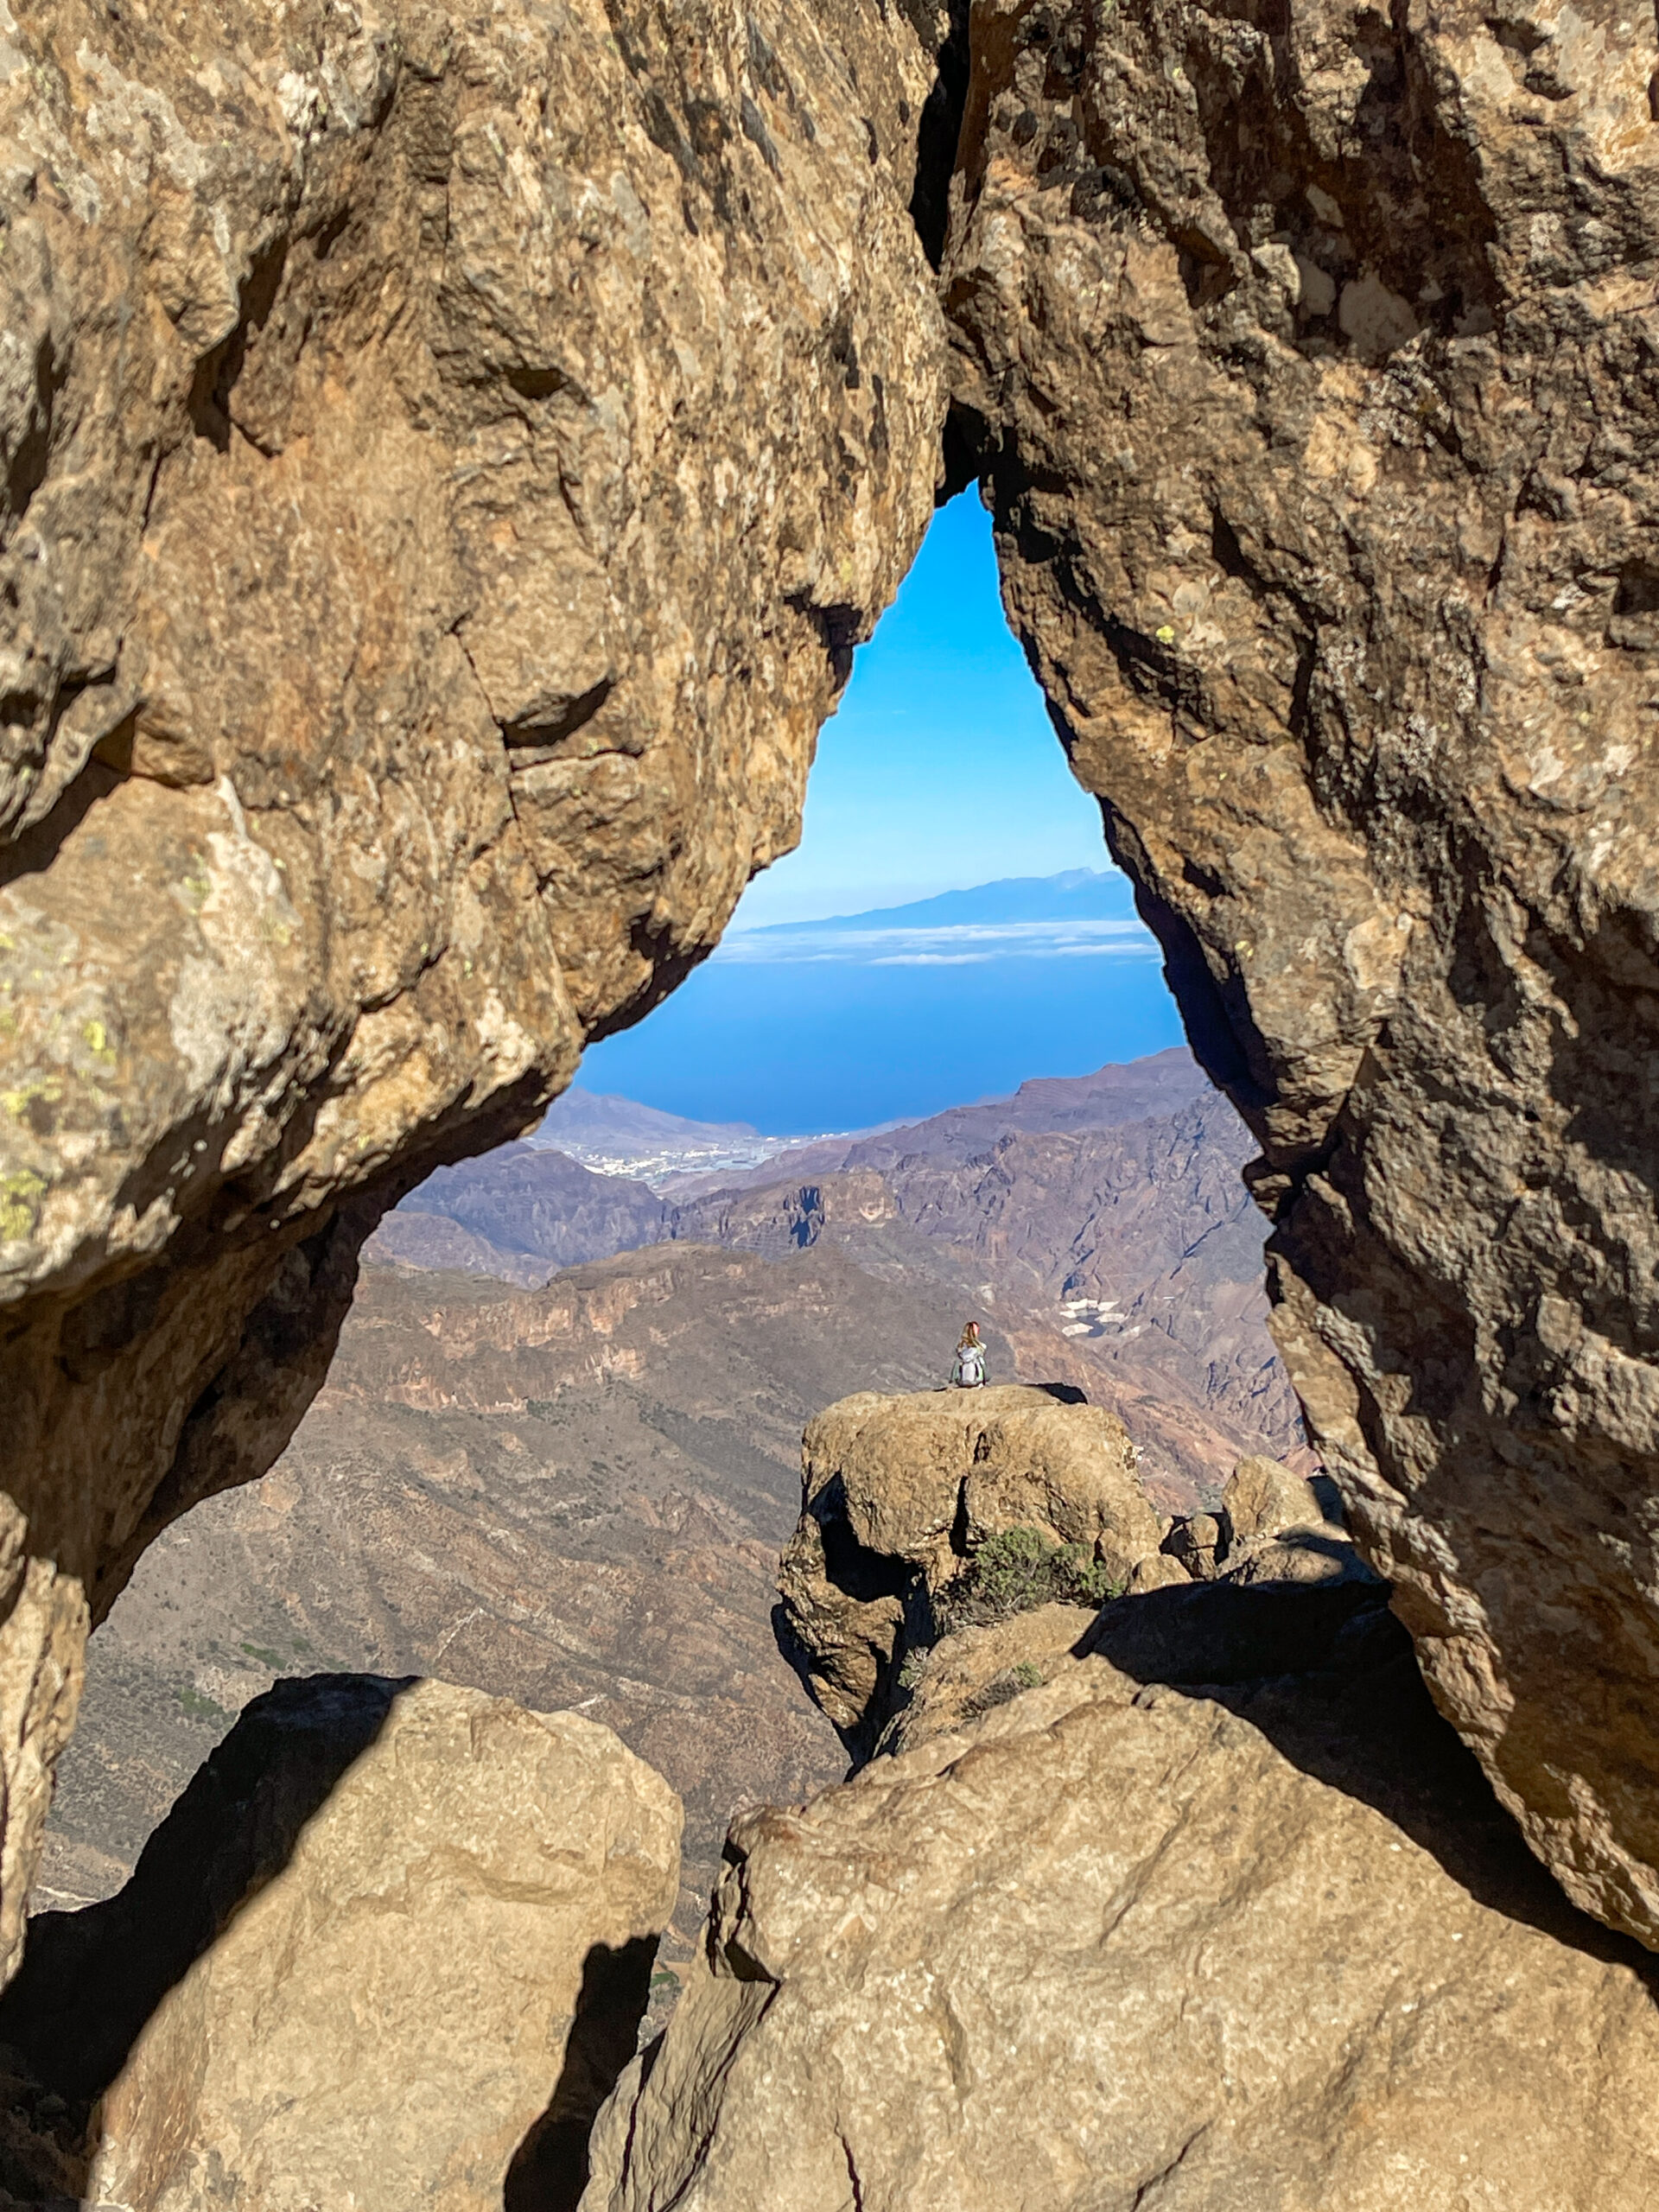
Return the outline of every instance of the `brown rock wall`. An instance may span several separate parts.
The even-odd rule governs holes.
[[[1654,709],[1659,467],[1653,429],[1659,270],[1658,48],[1651,14],[1606,0],[1493,15],[1465,0],[1379,15],[1335,5],[1211,11],[1186,0],[975,0],[970,88],[943,284],[955,339],[957,465],[991,486],[1008,606],[1161,938],[1194,1044],[1263,1145],[1255,1190],[1274,1215],[1278,1340],[1368,1556],[1392,1581],[1434,1690],[1542,1855],[1588,1909],[1659,1942],[1659,1581],[1650,1532],[1659,1484],[1654,1009],[1659,1003]]]
[[[792,843],[817,729],[925,526],[938,463],[940,323],[906,202],[940,27],[844,5],[637,10],[581,0],[437,10],[420,0],[158,14],[56,1],[0,22],[0,467],[5,632],[0,755],[0,1273],[10,1489],[26,1554],[56,1572],[60,1685],[41,1717],[34,1614],[14,1610],[0,1661],[7,1812],[0,1971],[14,1958],[41,1780],[73,1708],[73,1620],[105,1609],[147,1536],[207,1491],[264,1471],[318,1383],[349,1294],[357,1247],[383,1207],[442,1160],[513,1133],[570,1077],[584,1039],[642,1011],[712,946],[750,873]]]

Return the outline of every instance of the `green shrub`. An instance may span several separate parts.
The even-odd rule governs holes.
[[[184,1714],[190,1719],[215,1726],[230,1721],[233,1717],[214,1701],[191,1686],[176,1690],[177,1700]]]
[[[939,1634],[948,1634],[968,1626],[997,1621],[1054,1601],[1095,1607],[1122,1593],[1122,1586],[1113,1583],[1105,1567],[1081,1544],[1052,1545],[1036,1529],[1018,1526],[991,1537],[974,1554],[963,1571],[935,1598],[933,1609]]]
[[[1040,1668],[1031,1661],[1020,1662],[999,1673],[965,1701],[963,1709],[963,1718],[976,1717],[1010,1700],[1025,1690],[1040,1686],[1044,1678]]]

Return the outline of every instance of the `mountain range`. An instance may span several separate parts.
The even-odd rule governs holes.
[[[430,1673],[546,1707],[574,1706],[615,1726],[686,1798],[689,1821],[679,1956],[692,1936],[734,1802],[796,1798],[842,1770],[836,1737],[778,1653],[772,1630],[778,1554],[798,1512],[800,1430],[819,1408],[856,1389],[909,1390],[941,1382],[963,1321],[981,1322],[995,1379],[1067,1382],[1121,1414],[1141,1450],[1149,1490],[1172,1512],[1212,1501],[1240,1455],[1297,1452],[1296,1408],[1265,1329],[1259,1222],[1238,1179],[1252,1141],[1183,1050],[1076,1078],[1046,1080],[905,1127],[817,1142],[725,1179],[686,1177],[670,1192],[524,1142],[436,1174],[376,1232],[329,1378],[286,1454],[264,1482],[208,1501],[154,1544],[92,1643],[82,1722],[62,1765],[40,1896],[47,1904],[92,1897],[117,1887],[159,1815],[244,1704],[283,1674],[324,1669]],[[604,1096],[578,1102],[570,1119],[594,1142],[649,1149],[676,1131]]]

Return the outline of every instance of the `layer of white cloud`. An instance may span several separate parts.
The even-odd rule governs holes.
[[[962,964],[1010,957],[1103,957],[1135,959],[1157,958],[1159,947],[1138,920],[1103,919],[981,925],[967,924],[927,928],[815,929],[809,925],[728,934],[714,956],[715,960],[753,964],[834,961],[871,965]]]

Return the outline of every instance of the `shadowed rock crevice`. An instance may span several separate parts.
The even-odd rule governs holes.
[[[595,2116],[636,2050],[639,2026],[647,2009],[657,1941],[643,1936],[619,1948],[595,1946],[584,1962],[575,2013],[566,2045],[563,2068],[546,2111],[537,2119],[514,2155],[504,2183],[501,2212],[574,2212],[588,2180],[588,2144]]]

